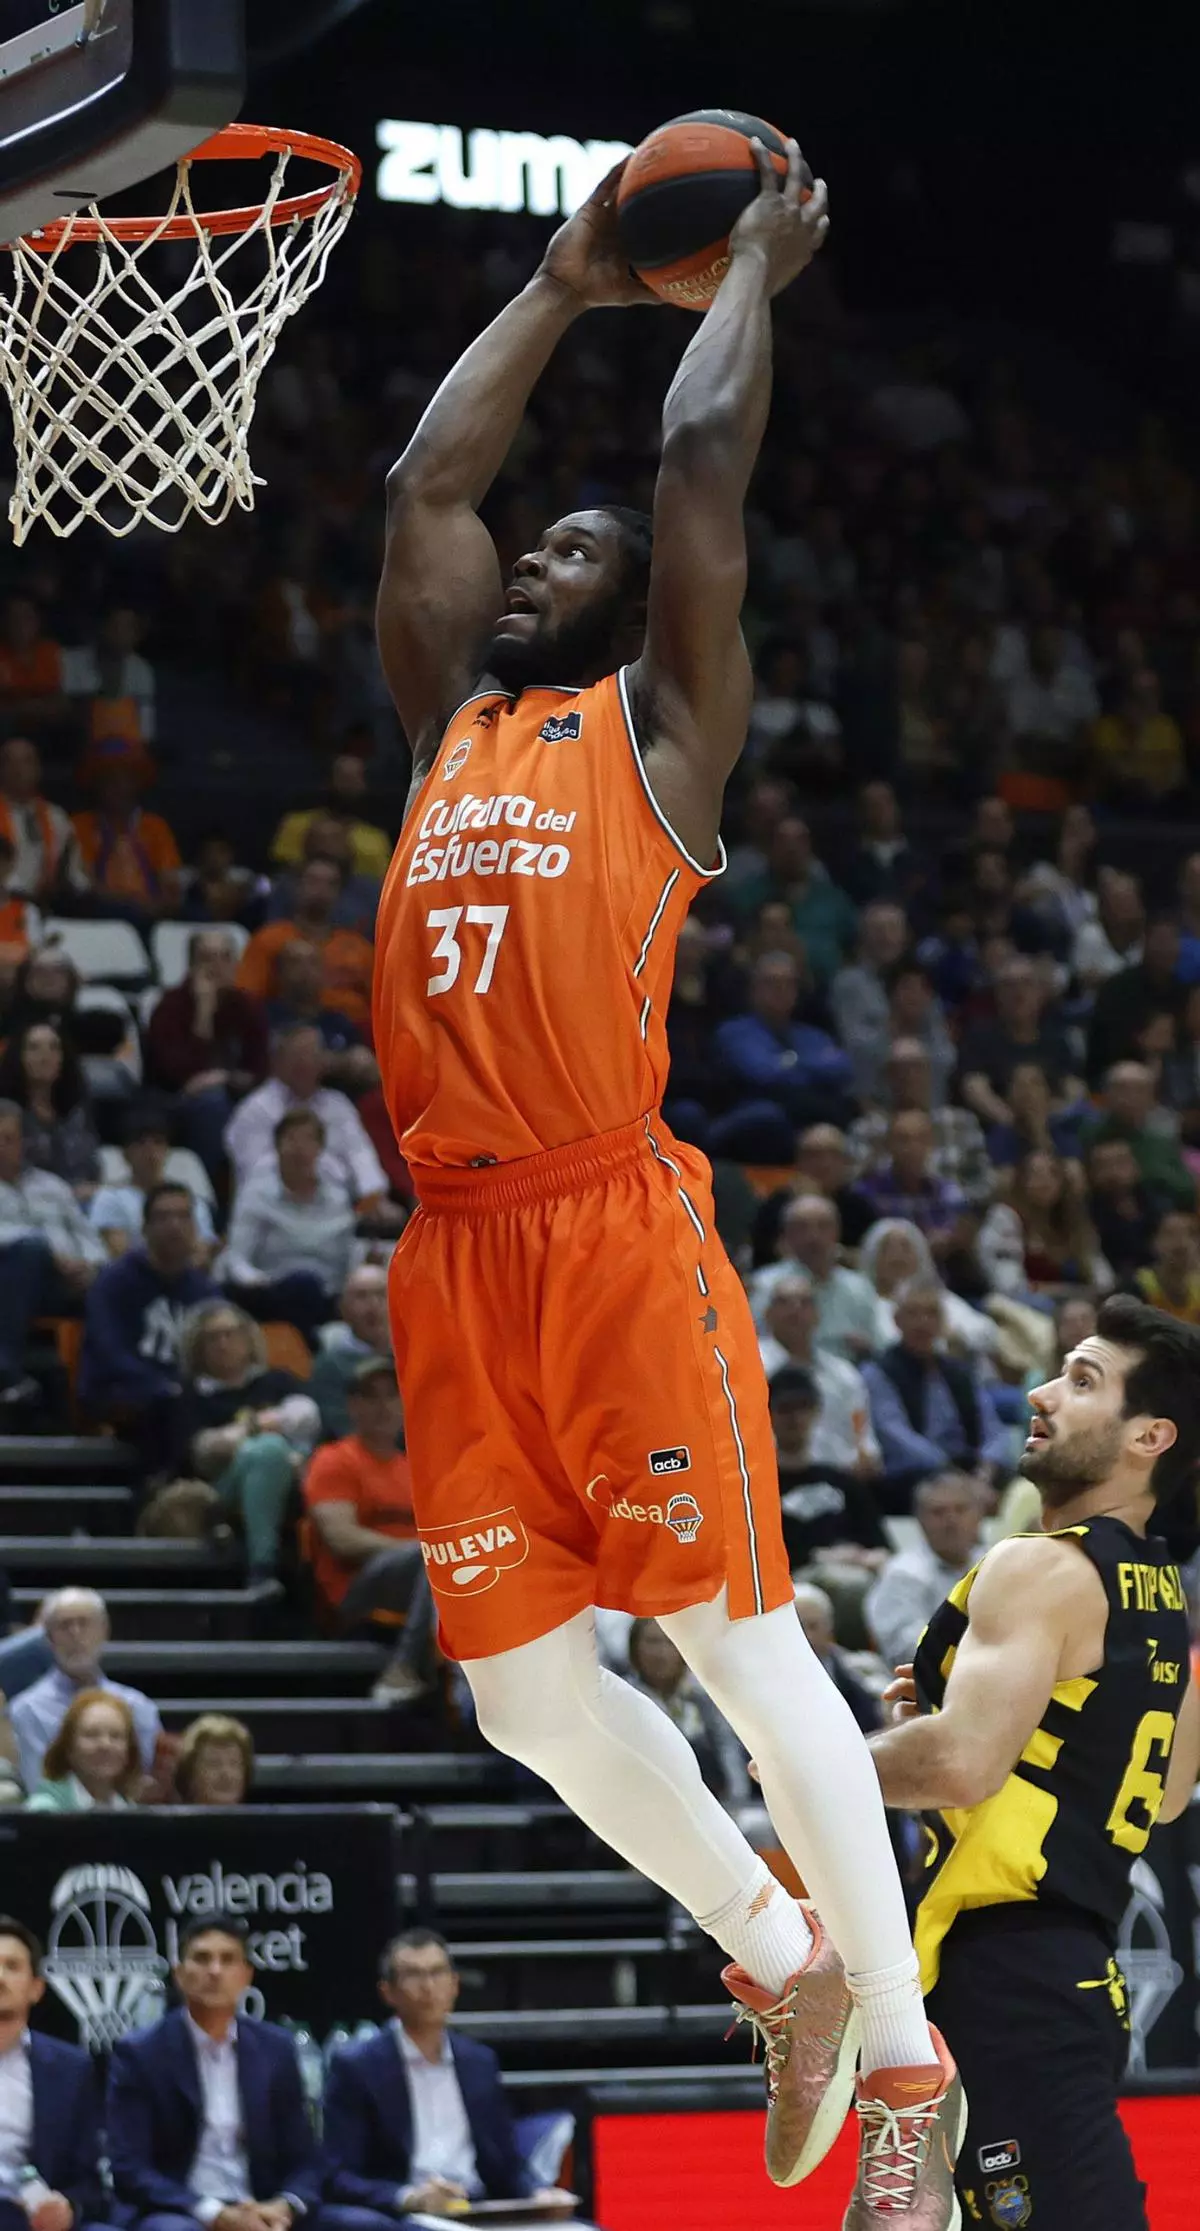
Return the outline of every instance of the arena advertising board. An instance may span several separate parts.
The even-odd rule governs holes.
[[[575,137],[568,134],[478,127],[465,131],[457,125],[385,118],[376,125],[376,141],[382,152],[375,179],[379,201],[424,206],[443,204],[462,210],[528,214],[547,217],[570,215],[617,162],[632,151],[629,141]]]
[[[46,1947],[47,1992],[38,2026],[102,2052],[130,2030],[156,2020],[169,2002],[168,1979],[185,1921],[224,1911],[244,1920],[255,1978],[244,2005],[247,2014],[302,2023],[319,2039],[376,2012],[375,1973],[379,1949],[397,1923],[396,1884],[400,1853],[397,1815],[384,1805],[336,1808],[163,1809],[132,1814],[27,1817],[0,1827],[0,1861],[6,1906],[33,1927]]]
[[[609,2231],[646,2231],[646,2226],[667,2223],[703,2231],[826,2231],[839,2222],[854,2178],[856,2131],[851,2117],[833,2151],[800,2189],[780,2190],[767,2183],[762,2171],[762,2112],[606,2113],[600,2099],[590,2130],[594,2216]],[[1193,2096],[1142,2096],[1121,2101],[1121,2111],[1141,2174],[1149,2187],[1149,2218],[1154,2231],[1196,2231],[1195,2168],[1200,2121],[1200,2098]],[[998,2173],[989,2202],[985,2182],[978,2220],[989,2230],[1019,2221],[1038,2231],[1037,2207],[1022,2215],[1021,2182]],[[1046,2231],[1068,2231],[1067,2226],[1047,2221]],[[1068,2230],[1087,2231],[1082,2221]]]

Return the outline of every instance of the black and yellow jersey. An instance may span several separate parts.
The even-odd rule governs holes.
[[[915,1936],[926,1991],[937,1979],[941,1945],[958,1914],[985,1906],[1037,1901],[1088,1914],[1115,1933],[1127,1903],[1132,1862],[1144,1850],[1163,1798],[1167,1761],[1189,1675],[1189,1632],[1182,1582],[1163,1541],[1140,1536],[1116,1518],[1101,1517],[1064,1531],[1057,1539],[1073,1539],[1097,1569],[1109,1603],[1103,1661],[1093,1673],[1059,1683],[1037,1729],[999,1792],[974,1807],[924,1815],[928,1850]],[[981,1565],[960,1580],[931,1620],[915,1652],[914,1677],[922,1710],[938,1710],[968,1621],[969,1599]]]

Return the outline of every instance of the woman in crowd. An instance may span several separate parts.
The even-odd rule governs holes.
[[[732,1808],[749,1800],[750,1790],[746,1756],[738,1740],[711,1700],[695,1681],[679,1651],[654,1619],[634,1619],[628,1638],[628,1677],[633,1687],[652,1699],[683,1733],[696,1756],[705,1783],[723,1803]]]
[[[892,1304],[893,1297],[908,1279],[915,1277],[942,1283],[926,1237],[915,1223],[899,1218],[881,1218],[867,1230],[859,1255],[859,1268],[872,1284],[880,1301],[889,1340],[898,1338]],[[999,1339],[997,1327],[987,1315],[975,1309],[951,1289],[943,1286],[943,1302],[947,1346],[984,1364],[994,1355]]]
[[[1107,1292],[1114,1282],[1111,1268],[1104,1258],[1088,1208],[1083,1174],[1079,1166],[1040,1148],[1024,1155],[1012,1175],[1006,1200],[993,1203],[981,1228],[978,1243],[979,1257],[989,1281],[1000,1293],[1055,1296],[1070,1288],[1085,1287]]]
[[[0,1060],[0,1095],[22,1107],[25,1151],[28,1162],[65,1180],[81,1198],[88,1198],[98,1183],[100,1171],[99,1146],[79,1058],[54,1023],[32,1022],[10,1040]]]
[[[41,1782],[29,1798],[25,1809],[32,1812],[79,1812],[97,1809],[123,1809],[135,1803],[144,1781],[135,1726],[130,1707],[123,1697],[102,1688],[81,1689],[70,1702],[58,1733],[45,1752]]]
[[[0,1022],[0,1030],[6,1040],[16,1038],[34,1022],[51,1022],[63,1035],[72,1036],[77,1018],[78,972],[62,949],[47,945],[30,953],[16,973],[11,996]]]
[[[175,1791],[181,1803],[198,1806],[238,1806],[247,1801],[254,1769],[254,1744],[250,1731],[240,1719],[220,1713],[205,1713],[189,1724],[182,1736],[174,1774]]]
[[[253,1581],[276,1576],[284,1520],[297,1475],[320,1434],[318,1407],[293,1373],[268,1366],[262,1332],[246,1312],[225,1301],[202,1303],[191,1315],[180,1348],[184,1384],[174,1419],[176,1468],[213,1484],[224,1506],[240,1518],[245,1536],[249,1574]]]
[[[57,947],[45,946],[32,954],[17,973],[12,1000],[0,1021],[0,1034],[7,1040],[16,1039],[34,1023],[51,1023],[67,1046],[78,1054],[87,1090],[93,1102],[126,1102],[141,1076],[141,1058],[136,1024],[128,1006],[111,995],[113,1004],[80,1006],[79,997],[80,975],[68,957]]]

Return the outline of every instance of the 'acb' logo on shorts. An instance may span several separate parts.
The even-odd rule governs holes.
[[[514,1505],[501,1510],[458,1525],[421,1529],[421,1549],[427,1575],[435,1594],[454,1597],[484,1593],[497,1584],[503,1572],[519,1567],[529,1555],[529,1538]]]

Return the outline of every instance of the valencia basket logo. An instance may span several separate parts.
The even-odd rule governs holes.
[[[51,1895],[51,1923],[43,1971],[51,1988],[78,2021],[80,2042],[93,2051],[106,2052],[126,2031],[154,2020],[163,2010],[168,1963],[158,1950],[146,1887],[128,1867],[113,1864],[75,1866],[60,1877]]]

